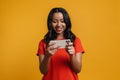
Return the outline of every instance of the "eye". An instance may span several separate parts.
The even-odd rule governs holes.
[[[58,22],[54,20],[51,22],[56,23]]]
[[[61,23],[65,23],[64,20],[61,20]]]

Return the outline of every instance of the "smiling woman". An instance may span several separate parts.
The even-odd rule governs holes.
[[[39,40],[43,38],[44,43],[45,42],[50,41],[50,39],[55,38],[56,40],[56,33],[53,28],[51,30],[53,15],[50,16],[48,20],[49,27],[51,27],[47,30],[49,31],[48,36],[46,36],[44,40],[43,35],[47,32],[46,21],[48,13],[51,8],[61,6],[59,7],[64,7],[69,13],[71,19],[70,19],[72,23],[72,30],[70,27],[70,23],[68,17],[65,12],[60,12],[58,13],[62,13],[66,27],[64,33],[65,38],[61,39],[62,40],[67,38],[68,40],[70,37],[71,43],[73,38],[70,32],[71,30],[81,39],[83,43],[83,47],[85,48],[85,53],[83,57],[82,55],[82,70],[79,75],[78,73],[79,80],[120,80],[120,63],[119,65],[120,59],[120,4],[120,0],[52,0],[0,0],[0,80],[41,80],[42,76],[37,67],[38,67],[38,57],[34,54],[36,54],[37,47]],[[71,74],[67,71],[72,69],[68,68],[69,62],[69,56],[62,52],[60,51],[64,51],[66,50],[62,48],[57,50],[57,54],[56,53],[52,56],[51,56],[49,68],[47,75],[52,69],[52,74],[50,75],[57,74],[58,77],[58,73],[62,72],[62,76],[69,77],[67,76]],[[43,43],[40,44],[44,45],[38,49],[45,50],[43,46],[47,45]],[[63,70],[63,64],[68,67],[66,68],[64,72]],[[42,53],[42,50],[38,51]],[[68,58],[66,61],[66,57]],[[59,53],[58,52],[61,54],[57,55]],[[41,55],[40,53],[39,56]],[[70,79],[65,79],[68,80]]]
[[[61,12],[58,12],[54,13],[53,17],[52,26],[54,30],[59,36],[60,37],[62,37],[63,33],[66,28],[66,25],[63,18],[63,14]],[[61,35],[60,36],[60,34],[61,34]]]
[[[84,53],[84,51],[81,44],[80,39],[73,34],[71,30],[71,22],[69,16],[67,12],[64,8],[53,8],[50,12],[48,16],[48,31],[44,38],[40,42],[37,54],[39,56],[40,70],[43,75],[44,73],[44,76],[42,80],[78,80],[77,72],[78,74],[81,70],[82,62],[82,53]],[[58,44],[52,41],[54,40],[58,41],[63,40],[65,40],[68,39],[70,40],[68,44],[66,41],[66,47],[62,48],[60,48]]]

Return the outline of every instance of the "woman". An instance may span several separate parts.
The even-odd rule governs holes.
[[[47,24],[48,28],[48,32],[47,33],[41,41],[40,41],[37,54],[39,57],[40,66],[39,67],[42,74],[44,75],[42,80],[78,80],[77,72],[78,74],[81,70],[82,64],[82,53],[84,53],[84,51],[81,44],[80,39],[73,34],[71,30],[71,23],[70,18],[66,10],[62,8],[53,8],[50,12],[48,16]],[[53,40],[64,40],[66,39],[70,39],[71,41],[66,46],[66,48],[60,48],[60,46],[58,45],[55,44],[57,43],[50,41]]]

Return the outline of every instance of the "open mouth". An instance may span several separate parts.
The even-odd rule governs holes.
[[[59,32],[63,30],[61,28],[57,28],[56,31]]]

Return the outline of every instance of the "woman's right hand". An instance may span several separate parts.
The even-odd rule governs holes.
[[[55,44],[57,43],[50,41],[47,46],[46,51],[46,55],[51,56],[55,54],[59,47],[58,45]]]
[[[53,41],[49,42],[45,50],[45,55],[38,55],[40,56],[39,60],[40,58],[40,69],[41,73],[46,74],[47,73],[50,62],[50,57],[55,54],[59,47],[54,43],[56,42],[51,42]]]

